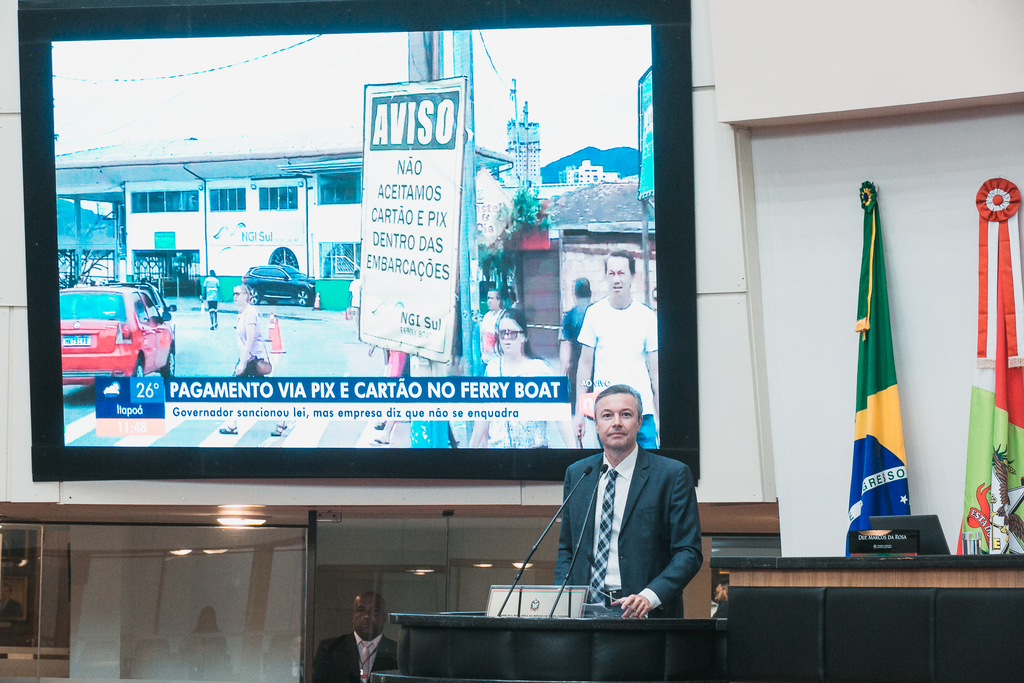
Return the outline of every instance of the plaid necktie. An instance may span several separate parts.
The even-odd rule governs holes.
[[[606,575],[609,557],[612,527],[612,520],[614,512],[615,483],[618,475],[616,470],[612,469],[608,471],[608,481],[603,499],[596,556],[592,572],[591,585],[592,593],[598,591],[604,592]]]

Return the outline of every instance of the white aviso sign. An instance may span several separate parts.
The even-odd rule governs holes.
[[[465,113],[466,78],[455,78],[436,81],[365,86],[364,130],[360,340],[366,343],[443,362],[451,361],[456,309],[463,161],[466,134]]]

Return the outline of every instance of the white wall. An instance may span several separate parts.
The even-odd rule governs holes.
[[[857,2],[823,2],[819,0],[711,0],[710,9],[720,121],[760,125],[768,120],[789,121],[831,120],[862,117],[870,110],[892,114],[1024,101],[1024,63],[1020,52],[1021,33],[1024,28],[1024,4],[1016,0],[900,0],[861,0]]]
[[[1020,141],[1024,95],[1024,50],[1018,37],[1024,22],[1024,5],[1010,0],[965,3],[953,0],[892,2],[822,3],[809,0],[710,0],[709,21],[719,121],[750,126],[737,129],[741,207],[755,194],[753,217],[746,217],[747,273],[760,282],[764,326],[758,327],[755,300],[752,353],[767,365],[768,421],[758,432],[773,444],[762,451],[774,461],[785,555],[842,555],[850,484],[856,363],[855,319],[863,218],[856,193],[864,179],[878,183],[885,242],[894,340],[914,513],[938,513],[952,545],[960,522],[976,314],[977,220],[974,197],[982,182],[997,175],[1022,183]],[[743,190],[749,177],[753,193]]]
[[[978,214],[974,199],[983,181],[1000,176],[1024,186],[1024,106],[1014,106],[857,123],[762,129],[752,132],[762,280],[765,294],[765,331],[784,554],[843,554],[851,471],[857,364],[856,320],[863,224],[858,195],[862,181],[875,181],[879,194],[893,334],[913,513],[939,515],[951,546],[955,546],[962,509],[969,406],[976,352]]]
[[[702,474],[697,496],[704,502],[771,501],[775,499],[759,316],[760,294],[756,275],[756,235],[746,138],[718,120],[714,89],[714,71],[706,0],[694,0],[694,103],[697,146],[698,258],[698,318],[699,322]],[[5,247],[0,253],[0,360],[0,423],[4,447],[0,464],[0,500],[15,501],[141,505],[154,504],[205,505],[232,502],[311,506],[366,505],[547,505],[560,503],[562,485],[525,482],[470,482],[294,481],[259,484],[231,482],[136,482],[80,482],[35,484],[31,480],[27,359],[27,319],[25,306],[20,134],[17,52],[17,0],[0,0],[0,178],[0,239]]]
[[[361,241],[361,225],[360,204],[322,205],[312,201],[309,210],[309,233],[312,273],[315,277],[321,277],[320,247],[322,243],[355,243]],[[315,193],[311,192],[309,196],[315,198]]]
[[[778,489],[786,555],[841,554],[851,467],[856,363],[855,315],[862,218],[856,190],[868,178],[879,185],[895,343],[914,512],[939,514],[952,541],[959,522],[973,353],[977,223],[973,197],[984,180],[997,175],[1024,184],[1024,115],[1020,106],[962,110],[962,106],[1017,97],[1024,88],[1024,49],[1019,42],[1022,6],[1009,0],[989,2],[822,3],[769,0],[693,0],[694,50],[702,477],[698,493],[702,501],[773,500]],[[0,498],[12,501],[145,504],[216,504],[226,502],[308,505],[530,505],[558,503],[561,485],[508,482],[294,482],[272,483],[179,482],[33,484],[30,476],[27,355],[16,43],[16,0],[0,0],[0,242],[0,437]],[[825,116],[832,123],[742,130],[719,121],[756,123]],[[895,109],[937,108],[947,112],[877,119]],[[990,21],[999,29],[977,38]],[[837,118],[876,115],[843,124]],[[987,64],[998,64],[1002,70],[993,78]]]
[[[155,232],[171,232],[175,234],[175,250],[205,250],[204,239],[204,214],[206,210],[206,196],[197,182],[125,182],[125,195],[127,202],[126,224],[128,264],[134,268],[134,251],[147,251],[155,249]],[[159,191],[192,191],[197,193],[197,211],[149,212],[136,213],[132,209],[132,193],[158,192]]]

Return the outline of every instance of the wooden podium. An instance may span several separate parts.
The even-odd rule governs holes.
[[[1001,555],[997,556],[946,556],[931,555],[903,557],[725,557],[711,559],[711,567],[729,571],[730,586],[793,587],[845,587],[910,588],[923,587],[946,588],[1024,588],[1024,556]]]
[[[1024,669],[1024,647],[1007,647],[981,660],[977,655],[977,636],[999,628],[999,643],[1024,643],[1024,624],[1014,616],[1024,611],[1024,556],[810,557],[806,558],[724,557],[711,559],[711,567],[729,570],[728,679],[735,682],[777,681],[819,683],[867,681],[878,683],[939,682],[1019,680]]]
[[[398,658],[401,673],[373,673],[373,683],[438,683],[450,681],[612,681],[651,682],[678,681],[725,681],[725,621],[712,619],[647,619],[643,620],[491,617],[463,613],[459,614],[390,614],[390,622],[401,627]]]

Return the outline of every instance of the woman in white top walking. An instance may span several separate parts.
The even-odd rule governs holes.
[[[269,362],[262,330],[262,317],[253,304],[254,292],[247,285],[237,285],[233,291],[233,297],[238,310],[236,326],[238,358],[233,374],[237,377],[258,377],[263,375],[259,370],[260,362]],[[231,420],[219,429],[221,434],[233,435],[238,433],[237,420]],[[283,436],[288,428],[288,423],[280,420],[270,435],[274,436]]]

